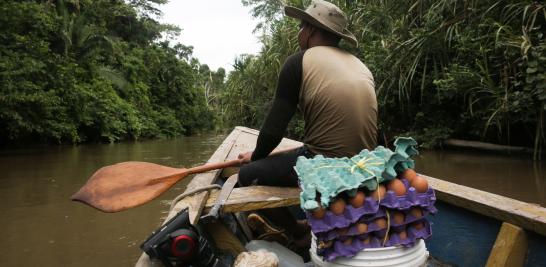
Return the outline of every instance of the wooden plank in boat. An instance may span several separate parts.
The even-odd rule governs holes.
[[[189,207],[189,213],[190,223],[194,225],[196,224],[201,214],[202,209],[210,192],[205,191],[188,197],[176,204],[174,208],[170,212],[166,220],[173,216],[185,207]],[[232,149],[241,133],[241,131],[236,128],[228,136],[214,153],[208,161],[208,163],[212,163],[224,161],[229,153]],[[218,174],[222,171],[218,170],[216,170],[196,175],[187,186],[186,191],[192,190],[198,188],[212,184],[216,181]]]
[[[300,202],[299,196],[300,190],[299,188],[284,187],[260,186],[249,186],[251,187],[236,188],[233,190],[222,210],[224,212],[230,212],[247,211],[263,209],[296,205]],[[219,190],[214,190],[205,205],[205,210],[210,209],[214,204],[219,194]]]
[[[536,205],[520,201],[468,187],[448,182],[435,178],[424,175],[420,175],[428,180],[430,185],[435,191],[438,199],[445,202],[483,215],[497,219],[501,221],[510,223],[546,236],[546,208]]]
[[[525,231],[521,228],[517,226],[504,222],[500,230],[487,262],[486,267],[519,267],[524,266],[525,258],[528,246],[527,237]]]

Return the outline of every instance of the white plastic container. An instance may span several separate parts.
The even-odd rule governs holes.
[[[366,249],[358,253],[352,258],[346,258],[342,257],[330,262],[323,261],[321,256],[316,255],[316,246],[313,240],[312,245],[310,252],[311,258],[316,267],[355,267],[392,267],[396,266],[407,267],[412,267],[425,266],[429,253],[426,248],[424,240],[419,239],[414,246],[410,248],[398,247],[389,247]]]

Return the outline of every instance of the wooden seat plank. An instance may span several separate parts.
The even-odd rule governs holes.
[[[235,188],[230,195],[223,207],[221,212],[235,212],[256,210],[263,209],[297,205],[300,203],[299,193],[301,192],[299,188],[264,186],[251,186],[249,187]],[[205,211],[209,209],[214,205],[219,194],[219,190],[214,190],[211,194],[205,205]]]

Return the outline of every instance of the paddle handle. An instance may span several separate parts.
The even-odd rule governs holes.
[[[238,166],[243,164],[243,160],[241,159],[235,159],[237,160],[232,160],[223,162],[215,163],[210,163],[203,165],[191,168],[186,171],[190,174],[193,174],[200,173],[212,170],[221,169],[229,167]],[[291,148],[276,150],[269,154],[269,156],[273,155],[280,154],[296,149],[298,147],[289,147]]]
[[[188,174],[193,174],[205,172],[212,170],[221,169],[229,167],[237,166],[243,164],[243,160],[241,159],[235,159],[237,160],[232,160],[223,162],[215,163],[210,163],[195,167],[188,169],[187,170]]]
[[[175,178],[179,180],[187,176],[187,175],[200,173],[218,169],[222,169],[224,168],[238,166],[243,164],[243,159],[236,159],[228,161],[216,163],[210,163],[195,167],[187,169],[180,169],[183,170],[179,174],[175,176],[163,177],[151,180],[146,184],[151,185],[156,184],[168,179],[173,179]],[[284,153],[295,149],[298,147],[290,147],[292,148],[277,150],[272,152],[269,156]]]

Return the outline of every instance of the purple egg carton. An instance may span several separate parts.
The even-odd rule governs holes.
[[[308,222],[311,227],[312,232],[317,235],[317,234],[331,230],[337,228],[343,228],[348,226],[362,218],[363,216],[376,214],[379,208],[378,202],[371,197],[367,197],[363,206],[358,208],[354,208],[349,203],[346,207],[343,214],[337,215],[328,210],[325,215],[323,219],[317,219],[312,216],[311,212],[306,212]]]
[[[318,241],[327,241],[346,236],[357,236],[385,229],[378,226],[375,222],[376,219],[381,218],[387,219],[386,214],[388,212],[390,217],[389,222],[389,226],[395,231],[399,232],[406,229],[407,225],[419,220],[421,220],[429,214],[433,214],[437,212],[436,208],[434,206],[422,207],[415,206],[406,210],[387,210],[383,207],[379,207],[378,211],[374,214],[367,214],[363,216],[357,221],[345,227],[335,228],[325,232],[314,233]],[[400,212],[404,214],[404,221],[397,224],[393,219],[395,212]],[[413,216],[411,213],[412,208],[420,208],[422,212],[422,215],[418,217]],[[359,232],[358,227],[358,223],[365,223],[368,227],[367,231],[363,232]]]
[[[386,212],[385,208],[379,208],[377,212],[373,214],[368,214],[363,216],[358,220],[352,224],[344,227],[339,228],[335,228],[326,232],[314,233],[317,238],[317,240],[322,241],[327,241],[331,240],[345,236],[347,237],[351,236],[355,236],[369,233],[375,231],[382,229],[376,225],[373,221],[377,219],[382,217],[386,219]],[[358,232],[358,223],[362,223],[360,222],[368,224],[368,228],[366,232],[362,233]]]
[[[433,189],[430,186],[427,191],[423,193],[418,193],[415,188],[409,187],[405,195],[401,196],[396,196],[394,192],[389,190],[386,194],[384,198],[380,200],[380,205],[387,208],[403,210],[408,209],[414,206],[418,206],[425,207],[433,206],[436,200],[436,197]]]
[[[396,228],[400,226],[405,226],[411,223],[422,219],[428,215],[430,214],[434,214],[438,211],[437,210],[434,206],[423,207],[415,206],[405,210],[389,210],[387,211],[389,215],[390,219],[390,226]],[[404,221],[401,223],[396,223],[393,218],[394,218],[394,213],[396,212],[400,212],[404,214]],[[422,215],[417,217],[412,214],[411,211],[414,208],[420,208],[422,212]]]
[[[430,224],[426,219],[422,218],[420,222],[424,223],[424,227],[418,230],[412,226],[408,227],[406,231],[407,237],[403,240],[400,238],[398,233],[391,232],[389,239],[383,245],[384,238],[379,236],[385,236],[387,230],[382,230],[378,232],[374,232],[373,235],[369,234],[353,237],[351,241],[350,245],[343,242],[348,239],[340,240],[336,240],[333,242],[333,246],[325,249],[321,249],[317,251],[317,255],[322,255],[325,261],[332,261],[340,257],[352,257],[361,251],[370,248],[375,248],[393,246],[399,246],[410,247],[414,245],[417,239],[426,239],[432,235]],[[370,240],[369,244],[364,244],[364,240],[369,236]]]
[[[403,240],[399,237],[399,233],[393,232],[390,237],[385,244],[385,246],[398,246],[400,245],[406,247],[412,247],[418,239],[426,239],[430,237],[432,233],[430,223],[424,218],[419,221],[424,224],[421,229],[417,229],[413,226],[406,227],[406,231],[407,237]]]
[[[362,250],[368,248],[375,248],[382,247],[382,241],[379,237],[370,236],[370,240],[368,244],[365,244],[364,241],[357,238],[353,238],[350,245],[345,244],[343,241],[335,241],[333,246],[323,251],[323,257],[325,261],[332,261],[340,257],[351,257],[355,255]]]

